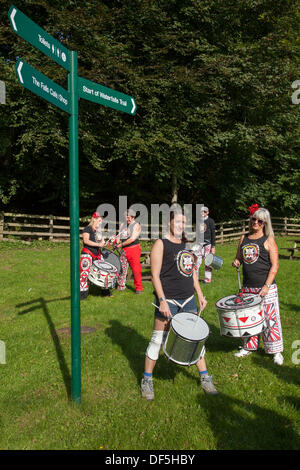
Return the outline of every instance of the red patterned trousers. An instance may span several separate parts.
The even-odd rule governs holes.
[[[100,259],[101,257],[101,252],[97,255],[95,255],[86,248],[83,248],[81,253],[80,264],[80,292],[87,292],[89,289],[88,278],[89,272],[93,262],[93,259]]]
[[[141,256],[141,248],[139,244],[126,248],[125,246],[120,256],[120,260],[122,265],[122,272],[118,280],[118,290],[124,290],[126,287],[126,280],[128,268],[130,265],[134,278],[134,285],[137,291],[143,291],[142,279],[140,258]]]
[[[264,298],[262,305],[267,327],[261,335],[260,335],[254,336],[244,340],[243,348],[250,351],[256,351],[259,346],[260,336],[261,336],[266,354],[273,354],[283,351],[283,341],[279,306],[278,293],[276,284],[273,284],[270,288],[268,293]],[[243,288],[243,291],[258,294],[261,289],[259,288]]]

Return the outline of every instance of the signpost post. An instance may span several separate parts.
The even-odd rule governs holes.
[[[13,31],[56,62],[68,71],[68,91],[63,88],[32,67],[23,60],[19,58],[16,64],[16,72],[20,84],[51,103],[70,114],[69,119],[69,193],[70,215],[70,236],[71,246],[70,250],[71,264],[70,270],[71,286],[71,331],[72,363],[72,400],[81,403],[81,342],[80,309],[80,266],[79,209],[79,174],[78,151],[78,105],[79,97],[134,115],[137,107],[133,98],[129,96],[85,79],[78,76],[78,61],[77,52],[69,50],[20,11],[12,5],[8,13],[9,18]]]

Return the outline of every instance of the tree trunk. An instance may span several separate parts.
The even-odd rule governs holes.
[[[178,185],[176,172],[174,170],[172,177],[172,193],[171,204],[174,204],[178,202]]]

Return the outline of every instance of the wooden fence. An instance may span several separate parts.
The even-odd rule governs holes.
[[[40,215],[19,214],[0,212],[0,240],[7,241],[21,240],[30,243],[33,239],[46,240],[54,242],[69,242],[70,238],[70,234],[69,217],[49,215],[48,216]],[[242,234],[248,231],[248,227],[249,219],[241,219],[226,222],[216,223],[216,241],[221,244],[239,239]],[[288,218],[273,218],[272,221],[274,230],[277,234],[295,236],[300,236],[300,218]],[[148,226],[142,226],[141,240],[150,240],[154,232],[158,237],[159,231],[159,225],[154,231],[152,226],[151,234]],[[80,233],[87,224],[89,219],[87,218],[80,218]],[[192,226],[187,227],[187,236],[192,239],[191,234]]]

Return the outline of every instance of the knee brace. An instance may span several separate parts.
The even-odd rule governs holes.
[[[154,330],[151,338],[150,342],[146,351],[146,356],[147,356],[152,360],[157,360],[159,356],[161,346],[163,342],[165,332],[162,330]]]

